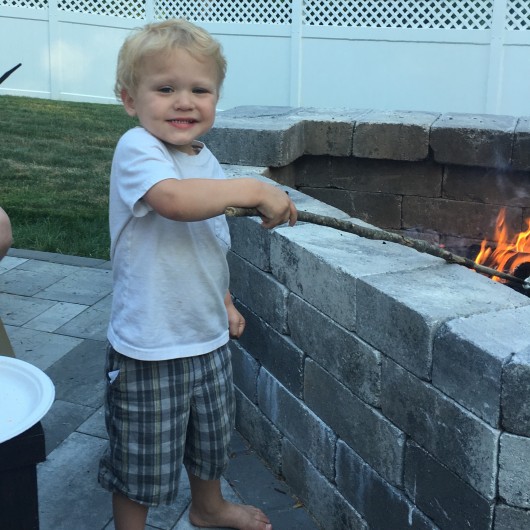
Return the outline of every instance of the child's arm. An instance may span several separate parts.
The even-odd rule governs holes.
[[[0,259],[2,259],[7,253],[13,241],[12,236],[12,230],[10,220],[6,212],[0,207]]]
[[[291,226],[296,223],[297,217],[296,207],[287,194],[279,188],[252,178],[220,180],[216,179],[192,179],[184,180],[168,179],[158,182],[145,194],[144,199],[151,207],[161,215],[167,218],[179,221],[199,221],[223,214],[226,208],[230,206],[246,208],[257,208],[261,215],[263,227],[272,228],[287,221]]]
[[[229,291],[227,291],[224,301],[228,316],[229,332],[230,338],[239,338],[242,334],[244,330],[246,322],[244,318],[236,308],[233,303],[231,295]]]

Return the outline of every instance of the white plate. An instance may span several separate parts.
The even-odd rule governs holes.
[[[12,357],[0,356],[0,443],[10,439],[22,433],[37,423],[48,411],[54,402],[55,394],[54,384],[48,376],[38,368],[24,361]]]

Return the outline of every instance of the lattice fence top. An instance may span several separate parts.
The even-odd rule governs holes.
[[[456,29],[483,29],[489,27],[493,8],[493,2],[480,0],[470,1],[426,1],[418,0],[396,1],[364,0],[353,1],[341,0],[305,0],[304,5],[305,23],[312,25],[365,27],[375,28]]]
[[[260,24],[291,24],[291,18],[292,10],[290,1],[258,0],[181,0],[177,2],[173,0],[159,0],[156,4],[156,17],[162,19],[174,17],[179,18],[186,18],[192,21],[214,23],[237,23]]]
[[[507,8],[506,28],[512,30],[526,30],[530,29],[530,1],[509,0]]]
[[[145,1],[113,0],[58,0],[58,7],[60,10],[78,13],[113,16],[130,19],[146,19]]]
[[[40,10],[48,8],[48,0],[0,0],[0,6],[25,8],[32,9],[36,9]]]
[[[478,30],[490,28],[495,0],[302,0],[302,24],[316,26],[337,26],[375,28],[430,29],[451,29]],[[293,22],[292,0],[152,0],[155,19],[186,18],[195,22],[214,23],[289,25]],[[147,0],[58,0],[58,8],[63,11],[86,14],[113,16],[123,18],[144,20],[147,16]],[[509,30],[530,30],[530,0],[507,0],[505,28]],[[48,0],[0,0],[0,6],[18,7],[43,10],[48,8]]]

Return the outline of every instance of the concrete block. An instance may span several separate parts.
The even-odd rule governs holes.
[[[367,522],[370,529],[385,530],[407,529],[426,530],[435,530],[436,526],[408,500],[402,492],[387,482],[377,473],[354,451],[343,442],[339,440],[337,446],[337,474],[336,481],[338,489]]]
[[[288,164],[303,154],[304,150],[304,132],[302,123],[287,119],[290,113],[290,109],[281,108],[277,113],[274,109],[258,109],[254,113],[248,106],[245,111],[239,112],[235,109],[218,113],[214,127],[205,135],[201,138],[221,163],[245,165],[281,167]]]
[[[102,269],[82,268],[78,268],[78,270],[69,275],[43,290],[39,294],[39,298],[60,301],[90,305],[94,304],[108,295],[112,292],[112,274],[110,270]]]
[[[103,404],[106,383],[104,373],[106,343],[101,341],[85,340],[74,348],[46,370],[47,375],[51,378],[55,385],[55,395],[56,399],[90,407],[97,408]]]
[[[326,202],[346,212],[351,215],[377,226],[381,228],[395,228],[397,229],[401,227],[401,207],[402,197],[385,193],[375,193],[357,192],[325,188],[301,188],[303,192],[321,201]]]
[[[236,340],[230,340],[229,347],[231,352],[234,383],[237,388],[253,403],[257,403],[257,379],[260,365]]]
[[[304,393],[305,401],[310,409],[326,423],[346,443],[354,450],[387,481],[399,487],[402,485],[402,476],[404,455],[405,437],[404,433],[382,415],[380,411],[368,405],[357,397],[316,363],[307,358],[305,373]]]
[[[75,430],[78,432],[101,438],[108,439],[108,435],[106,429],[104,416],[105,416],[104,406],[102,406]]]
[[[336,159],[333,157],[324,155],[318,156],[304,155],[293,162],[291,165],[293,169],[295,184],[296,188],[301,189],[304,187],[320,187],[322,188],[331,187],[334,165],[337,161],[350,160],[350,157],[341,157]]]
[[[523,117],[519,117],[515,130],[514,142],[512,156],[512,165],[513,169],[526,171],[530,170],[530,117],[527,116]]]
[[[353,193],[349,191],[331,188],[317,188],[301,187],[300,190],[304,193],[320,201],[331,205],[345,212],[349,215],[353,215],[354,210]]]
[[[402,196],[398,195],[358,192],[352,192],[352,199],[353,203],[352,210],[352,215],[361,219],[380,228],[387,229],[397,229],[401,228],[401,220]]]
[[[530,306],[515,308],[453,320],[444,324],[435,338],[433,350],[433,362],[432,381],[434,385],[495,428],[500,427],[501,409],[500,395],[502,389],[506,397],[506,410],[512,413],[519,408],[513,404],[524,406],[528,400],[528,386],[521,383],[516,372],[521,363],[508,368],[509,389],[505,389],[506,383],[502,382],[503,366],[506,380],[506,367],[513,354],[530,347],[530,338],[521,323],[530,320]],[[520,424],[519,429],[530,431],[530,415],[525,419],[518,414],[512,419],[514,424]],[[528,357],[522,366],[523,370],[530,368]]]
[[[263,119],[272,118],[283,119],[297,113],[301,109],[297,107],[287,106],[248,105],[242,105],[219,112],[218,115],[228,119]]]
[[[423,197],[416,197],[409,196],[403,197],[402,206],[402,223],[404,229],[417,228],[433,230],[442,234],[449,234],[478,239],[487,239],[493,237],[495,225],[499,209],[498,205],[443,199],[427,199]],[[506,226],[510,232],[521,224],[521,208],[506,206]]]
[[[332,217],[339,219],[348,219],[350,216],[340,209],[310,196],[297,190],[288,190],[289,194],[299,211],[303,211],[325,216]]]
[[[453,473],[443,466],[424,450],[410,441],[407,445],[405,465],[405,489],[410,500],[439,527],[444,529],[460,530],[466,528],[477,530],[487,530],[491,528],[493,517],[493,503],[487,500]]]
[[[313,156],[303,156],[292,164],[295,170],[297,188],[307,187],[340,189],[363,192],[382,193],[434,197],[439,197],[441,193],[443,166],[430,160],[416,162],[348,157]]]
[[[296,189],[297,185],[296,186],[297,177],[295,167],[296,161],[288,165],[276,168],[270,167],[265,170],[266,176],[281,185],[287,186],[292,189]]]
[[[227,255],[231,277],[230,287],[231,293],[245,305],[252,308],[275,329],[282,333],[287,332],[287,302],[288,290],[270,274],[262,271],[233,253]]]
[[[356,279],[368,275],[415,267],[424,267],[439,261],[431,256],[415,254],[403,246],[396,244],[370,240],[329,228],[307,224],[302,224],[290,229],[280,229],[275,231],[271,240],[271,266],[273,273],[286,287],[342,326],[351,331],[355,331],[356,315]],[[418,256],[412,264],[411,256]]]
[[[230,461],[227,469],[223,474],[223,478],[227,480],[234,499],[227,499],[235,502],[253,506],[264,511],[269,518],[274,528],[283,528],[295,530],[318,530],[316,524],[304,509],[298,510],[292,508],[298,500],[292,496],[284,480],[276,477],[264,467],[262,462],[243,440],[236,431],[234,435],[240,447],[239,452],[232,451]],[[185,527],[181,525],[186,521],[182,521],[177,527],[171,526],[171,530],[197,529],[192,525]],[[164,530],[167,526],[160,526]]]
[[[498,504],[495,508],[495,520],[493,530],[520,530],[530,528],[530,510],[524,510],[503,504]]]
[[[288,440],[284,440],[282,447],[283,473],[287,482],[297,493],[312,514],[317,518],[323,529],[330,530],[369,530],[368,525],[354,508],[344,498],[338,491],[335,486],[319,473],[314,467]]]
[[[94,529],[103,527],[112,517],[111,496],[97,484],[98,462],[107,444],[106,440],[74,432],[54,451],[48,456],[46,461],[38,466],[39,516],[40,528],[62,530],[89,528]]]
[[[261,226],[261,220],[258,218],[228,218],[228,222],[231,236],[231,251],[248,261],[260,269],[266,272],[270,272],[270,232]]]
[[[236,306],[246,320],[246,329],[239,341],[240,345],[248,351],[285,386],[293,393],[298,396],[302,396],[303,372],[303,362],[304,354],[301,349],[296,346],[288,336],[281,335],[246,307],[236,302]]]
[[[71,320],[87,309],[89,306],[78,304],[74,304],[66,302],[58,302],[42,313],[25,324],[24,327],[36,330],[50,332],[54,332]]]
[[[47,455],[55,449],[74,431],[86,420],[96,412],[94,408],[65,401],[59,400],[55,400],[50,410],[41,421],[45,436],[46,455]]]
[[[436,162],[472,166],[506,168],[511,162],[513,138],[517,122],[517,118],[511,116],[466,114],[460,113],[446,113],[431,125],[430,143]]]
[[[485,312],[530,305],[530,299],[501,284],[458,265],[449,265],[442,262],[440,266],[406,272],[368,276],[359,279],[357,283],[357,318],[356,333],[365,341],[421,378],[429,380],[431,376],[433,339],[440,326],[447,320]]]
[[[64,277],[61,271],[48,270],[24,270],[22,266],[11,269],[4,273],[0,277],[0,287],[2,292],[16,295],[29,297],[33,296],[59,281]],[[78,270],[76,267],[72,269]]]
[[[530,438],[503,433],[500,439],[499,470],[499,496],[508,504],[517,507],[526,509],[530,509],[530,469],[528,465],[528,456],[530,453]]]
[[[106,341],[107,337],[108,324],[110,319],[111,306],[112,300],[112,295],[110,294],[79,314],[57,329],[56,332],[60,334],[101,341]]]
[[[379,406],[381,366],[379,352],[350,332],[341,327],[328,317],[297,296],[291,295],[288,302],[288,321],[292,339],[307,355],[318,363],[361,399],[374,406]]]
[[[393,161],[378,159],[364,159],[351,157],[347,158],[332,159],[330,186],[361,192],[384,193],[396,195],[408,195],[430,197],[439,197],[441,193],[443,166],[436,164],[430,160],[416,162],[402,161]]]
[[[335,156],[347,156],[351,154],[351,145],[355,120],[369,112],[365,110],[346,110],[306,108],[245,106],[218,113],[215,127],[202,138],[221,161],[236,164],[257,164],[278,167],[287,165],[304,153],[313,154],[329,154]]]
[[[292,112],[291,119],[302,122],[304,133],[304,139],[305,153],[314,155],[351,156],[353,131],[356,120],[370,112],[365,110],[346,110],[342,111],[334,109],[306,108],[302,108]]]
[[[0,317],[5,325],[22,326],[28,322],[38,317],[42,314],[52,309],[58,302],[46,300],[41,300],[37,298],[7,294],[0,291]]]
[[[373,111],[357,120],[353,136],[353,155],[358,157],[399,160],[422,160],[428,157],[429,151],[429,138],[430,128],[440,114],[425,112],[403,111]]]
[[[389,420],[446,467],[490,501],[495,499],[498,461],[498,442],[500,433],[430,385],[422,381],[389,359],[383,359],[382,386],[382,411]]]
[[[530,192],[528,188],[528,174],[522,171],[504,171],[497,168],[482,168],[447,165],[444,170],[443,189],[443,197],[459,201],[493,204],[498,208],[502,205],[525,207],[530,207]]]
[[[530,346],[521,351],[514,350],[514,354],[504,366],[503,371],[501,391],[502,428],[515,434],[517,434],[530,437],[530,403],[528,397],[528,390],[530,387]],[[519,320],[517,334],[526,334],[527,330],[521,326],[521,322],[525,322],[528,320]],[[526,316],[527,312],[519,311],[518,314]],[[507,326],[507,322],[503,323]]]
[[[331,481],[334,480],[335,469],[334,464],[335,445],[337,438],[331,429],[321,420],[301,401],[292,394],[266,371],[262,369],[258,382],[258,406],[287,439],[325,476]]]
[[[333,248],[344,236],[343,251],[345,254],[345,243],[353,241],[356,236],[344,235],[332,229],[310,225],[301,225],[288,232],[283,230],[276,231],[272,240],[271,251],[271,266],[273,273],[286,287],[311,303],[316,307],[348,329],[352,329],[355,321],[355,279],[336,266],[338,254]],[[324,257],[322,243],[326,245],[328,251]]]
[[[45,370],[52,366],[71,351],[84,342],[82,339],[71,337],[19,327],[6,326],[6,330],[14,350],[17,358],[30,363],[36,366],[42,370]]]
[[[102,268],[110,271],[110,262],[102,259],[93,258],[78,256],[24,249],[11,248],[8,255],[18,258],[32,260],[33,263],[27,265],[34,268],[34,270],[39,269],[43,266],[37,262],[51,262],[55,265],[51,267],[54,268],[56,264],[62,264],[68,266],[72,266],[77,268],[81,267]]]
[[[253,448],[267,463],[274,473],[281,474],[281,443],[282,437],[279,431],[266,417],[257,406],[252,403],[245,395],[236,388],[235,390],[236,404],[236,429],[250,444]]]

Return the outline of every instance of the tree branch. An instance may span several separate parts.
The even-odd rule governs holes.
[[[392,242],[412,248],[422,253],[426,253],[443,259],[448,262],[458,264],[484,274],[520,284],[526,289],[530,288],[530,278],[525,279],[475,263],[471,259],[454,254],[440,247],[430,244],[423,240],[414,239],[380,229],[375,229],[354,224],[350,221],[303,211],[298,211],[298,221],[305,222],[328,227],[360,236],[368,239]],[[240,217],[261,216],[256,209],[230,207],[225,210],[225,214],[230,217]]]

